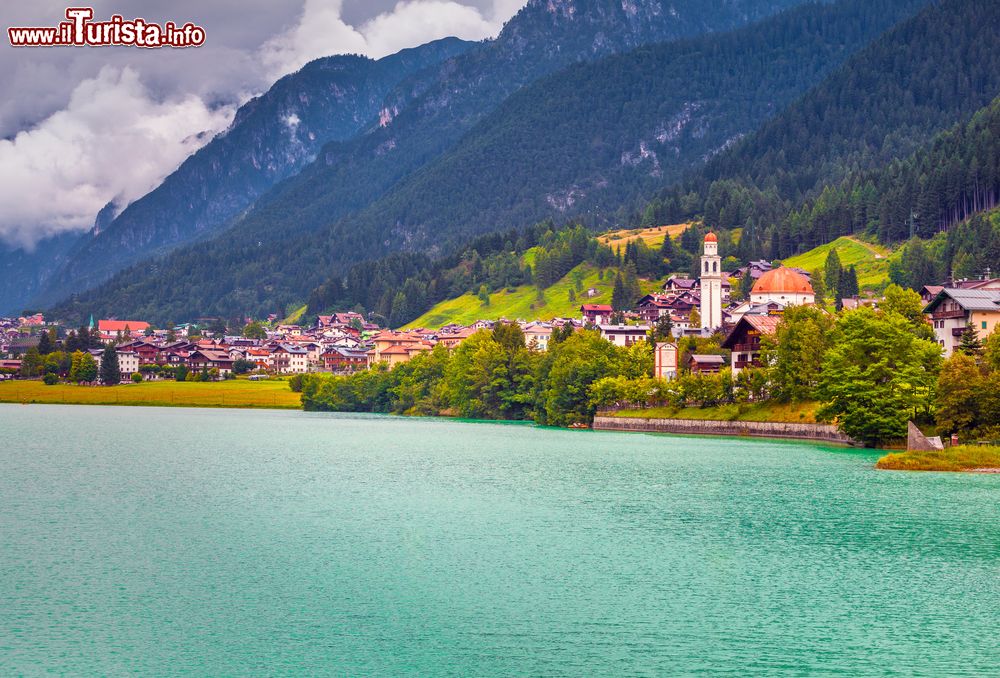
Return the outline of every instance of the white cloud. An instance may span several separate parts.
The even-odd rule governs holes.
[[[412,0],[399,3],[392,12],[381,14],[362,26],[361,30],[368,45],[368,53],[375,57],[392,54],[407,47],[450,36],[471,40],[477,40],[493,36],[497,27],[473,7],[445,0]]]
[[[452,0],[404,0],[396,4],[391,11],[383,12],[355,28],[342,20],[342,0],[306,0],[299,20],[295,25],[268,41],[262,49],[261,60],[270,76],[275,78],[299,69],[311,60],[332,54],[359,53],[378,58],[437,39],[452,36],[468,40],[478,40],[494,36],[505,21],[524,5],[526,0],[495,0],[488,15],[475,7]]]
[[[168,101],[155,101],[141,83],[137,72],[130,68],[104,67],[96,78],[84,80],[75,89],[66,108],[48,117],[31,130],[20,132],[11,140],[0,140],[0,238],[11,244],[29,247],[39,238],[67,230],[78,230],[90,227],[98,211],[110,200],[126,203],[145,194],[215,133],[228,125],[234,111],[230,108],[211,110],[196,95]]]
[[[476,40],[492,36],[527,0],[403,0],[354,27],[343,20],[343,0],[305,0],[296,19],[254,48],[249,42],[261,27],[239,33],[213,14],[205,17],[210,42],[203,48],[173,52],[88,49],[77,54],[72,49],[12,53],[0,49],[0,63],[16,66],[0,74],[0,83],[10,85],[11,96],[0,103],[0,134],[7,134],[3,124],[37,116],[47,116],[10,139],[0,139],[0,241],[30,247],[40,238],[62,231],[89,229],[98,211],[111,199],[123,204],[136,199],[158,185],[181,161],[231,122],[234,106],[281,76],[301,68],[308,61],[333,54],[360,53],[376,58],[447,36]],[[46,7],[38,6],[38,17],[24,18],[23,25],[45,25],[58,0],[45,0]],[[183,16],[199,20],[200,0],[178,0]],[[256,12],[273,22],[275,8],[271,0],[252,0]],[[227,102],[227,106],[209,105],[206,101]],[[293,128],[297,120],[284,121]]]

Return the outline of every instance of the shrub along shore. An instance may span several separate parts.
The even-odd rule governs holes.
[[[881,458],[875,466],[880,469],[915,471],[979,472],[986,473],[1000,473],[1000,446],[970,445],[961,445],[940,450],[920,451],[911,451],[889,454]]]

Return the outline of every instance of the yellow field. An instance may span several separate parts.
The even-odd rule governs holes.
[[[626,229],[610,232],[598,237],[599,243],[611,246],[613,249],[619,246],[623,247],[630,242],[641,239],[652,248],[657,249],[663,242],[666,234],[673,238],[677,237],[690,225],[686,223],[672,225],[652,227],[643,229]]]
[[[196,407],[257,408],[277,408],[292,409],[301,407],[300,395],[291,391],[286,381],[251,381],[239,379],[219,382],[187,382],[165,381],[147,382],[109,387],[62,384],[48,386],[39,381],[0,381],[0,402],[16,403],[120,405]]]

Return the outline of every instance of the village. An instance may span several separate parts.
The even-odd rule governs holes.
[[[91,319],[85,329],[98,343],[86,349],[99,369],[106,345],[115,345],[121,381],[175,377],[180,367],[188,378],[223,379],[246,373],[252,378],[320,372],[347,374],[382,364],[391,369],[440,344],[451,350],[478,331],[493,328],[499,321],[519,324],[529,349],[546,351],[553,330],[593,328],[610,343],[626,347],[649,338],[655,327],[666,328],[671,338],[720,336],[717,353],[689,353],[681,360],[676,341],[663,340],[655,342],[655,377],[670,380],[682,372],[716,373],[728,366],[734,374],[749,367],[760,367],[761,337],[774,334],[784,310],[789,306],[817,304],[809,272],[755,260],[734,271],[722,271],[716,238],[711,232],[705,236],[699,278],[670,275],[661,291],[641,297],[630,310],[616,311],[608,304],[583,303],[578,317],[541,320],[480,320],[467,326],[449,325],[436,329],[415,328],[397,332],[371,323],[358,311],[319,315],[312,326],[248,320],[242,334],[215,333],[186,324],[160,330],[141,320]],[[945,357],[951,356],[969,327],[984,340],[1000,322],[1000,279],[954,281],[921,289],[925,314]],[[18,318],[0,318],[0,378],[42,377],[45,369],[24,370],[24,363],[33,348],[43,354],[56,350],[57,343],[76,334],[49,323],[40,313]],[[878,306],[880,297],[871,295],[840,300],[840,307]],[[732,293],[733,281],[752,280],[747,298],[736,302]]]

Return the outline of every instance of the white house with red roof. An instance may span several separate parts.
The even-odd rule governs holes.
[[[148,322],[131,320],[102,319],[98,321],[98,330],[101,339],[105,341],[112,341],[126,336],[137,337],[142,335],[150,326]]]

